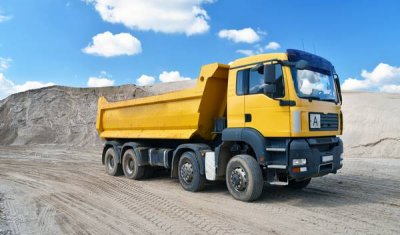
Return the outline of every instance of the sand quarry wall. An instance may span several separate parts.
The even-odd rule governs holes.
[[[113,101],[148,96],[183,89],[194,85],[194,81],[186,81],[182,82],[159,84],[153,86],[141,87],[130,85],[115,87],[93,88],[76,88],[56,86],[29,91],[12,95],[5,99],[0,101],[0,145],[61,144],[75,146],[93,146],[102,144],[95,129],[95,122],[97,106],[97,100],[99,96],[105,96],[108,100]],[[382,157],[399,158],[400,152],[400,94],[359,93],[344,93],[343,111],[344,115],[344,133],[342,137],[344,142],[346,155],[358,157]]]

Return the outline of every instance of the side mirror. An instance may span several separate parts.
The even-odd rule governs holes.
[[[299,70],[303,70],[307,68],[309,64],[307,61],[303,60],[299,60],[297,63],[296,61],[295,68]]]
[[[264,83],[267,84],[275,84],[276,76],[276,68],[275,64],[266,64],[264,67]]]

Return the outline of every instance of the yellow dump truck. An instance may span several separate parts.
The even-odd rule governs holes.
[[[307,186],[310,182],[311,178],[337,172],[342,166],[343,144],[338,135],[342,134],[343,118],[341,111],[342,100],[339,79],[332,64],[327,59],[305,52],[291,49],[283,53],[257,55],[239,59],[228,65],[216,63],[203,66],[195,86],[192,88],[160,95],[109,103],[104,97],[99,98],[96,127],[101,138],[105,140],[102,156],[102,161],[108,174],[115,175],[123,172],[127,178],[139,180],[149,177],[155,168],[169,168],[172,177],[178,177],[183,189],[195,192],[203,189],[206,181],[225,180],[229,191],[235,199],[246,201],[256,200],[262,193],[264,182],[299,189]]]

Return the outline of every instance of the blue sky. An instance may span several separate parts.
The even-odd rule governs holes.
[[[117,85],[131,83],[138,83],[137,79],[144,75],[141,81],[148,85],[153,82],[170,81],[196,77],[201,65],[214,62],[227,63],[245,55],[240,53],[263,53],[284,51],[289,48],[304,49],[318,54],[330,60],[335,66],[347,90],[362,90],[392,92],[400,92],[400,32],[399,28],[400,16],[400,1],[392,0],[373,1],[307,0],[303,1],[231,0],[173,0],[169,1],[151,0],[85,0],[0,0],[0,96],[42,85],[54,84],[80,87],[112,84]],[[97,45],[92,39],[99,34]],[[273,41],[272,47],[266,48]]]

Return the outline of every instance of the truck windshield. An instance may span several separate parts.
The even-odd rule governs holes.
[[[294,81],[295,87],[298,97],[313,100],[320,100],[324,101],[337,102],[337,94],[335,85],[332,73],[328,72],[322,74],[322,71],[304,70],[299,70],[291,66],[292,76]]]

